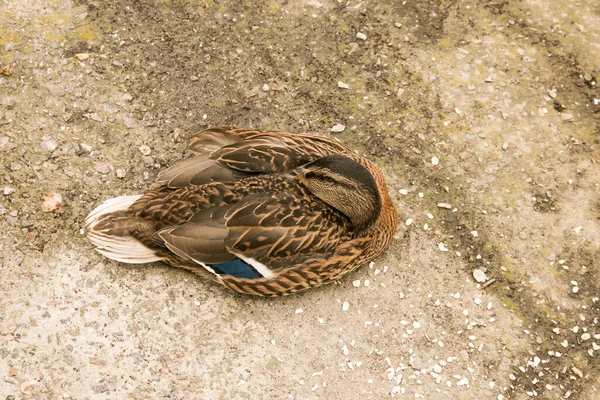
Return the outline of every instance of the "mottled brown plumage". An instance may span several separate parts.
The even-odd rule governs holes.
[[[374,258],[388,246],[396,230],[398,220],[381,172],[372,162],[357,155],[333,140],[312,135],[213,127],[197,133],[188,148],[193,157],[174,165],[160,174],[157,181],[161,185],[143,195],[118,198],[107,201],[90,214],[86,222],[89,237],[100,253],[119,261],[135,263],[161,260],[177,267],[184,268],[241,293],[263,296],[273,296],[289,294],[331,282]]]

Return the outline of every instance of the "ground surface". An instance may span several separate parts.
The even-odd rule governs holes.
[[[349,1],[127,0],[1,0],[0,5],[0,227],[0,399],[193,399],[375,399],[397,397],[435,399],[596,399],[600,398],[600,195],[599,140],[600,3],[586,0]],[[102,200],[118,195],[140,193],[149,186],[159,170],[182,158],[188,136],[213,123],[268,129],[315,132],[333,137],[376,161],[385,171],[401,220],[405,221],[390,249],[374,263],[333,285],[288,298],[269,300],[241,297],[202,282],[190,273],[161,265],[123,266],[96,255],[83,237],[83,217]],[[64,207],[58,212],[42,213],[42,195],[49,192],[61,193]],[[485,272],[485,283],[473,280],[475,269]],[[329,132],[336,123],[346,125],[342,133]],[[152,150],[146,157],[138,148],[143,144]]]

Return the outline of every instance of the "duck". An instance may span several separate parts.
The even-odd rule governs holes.
[[[138,264],[161,262],[191,271],[201,277],[242,294],[269,297],[288,295],[337,281],[344,275],[373,260],[390,246],[398,225],[398,215],[389,194],[383,174],[376,164],[352,151],[335,140],[311,134],[256,130],[215,125],[193,135],[188,147],[190,157],[171,166],[158,174],[155,187],[143,194],[122,196],[106,200],[89,213],[85,221],[87,237],[99,254],[122,263]]]

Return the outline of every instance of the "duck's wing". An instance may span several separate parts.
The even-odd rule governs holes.
[[[270,131],[260,131],[219,126],[206,129],[194,135],[188,150],[194,157],[176,164],[160,173],[157,182],[172,188],[180,188],[189,185],[199,185],[212,182],[232,182],[255,174],[282,172],[292,169],[324,156],[334,154],[348,154],[349,150],[333,140],[312,135]]]
[[[275,195],[265,194],[253,194],[232,205],[225,204],[208,208],[197,213],[186,224],[165,228],[156,234],[165,247],[183,259],[197,263],[218,276],[228,275],[235,278],[270,278],[276,276],[281,269],[296,267],[309,258],[329,258],[339,244],[345,240],[344,234],[347,222],[344,216],[331,209],[323,202],[297,196],[292,192],[279,192]]]

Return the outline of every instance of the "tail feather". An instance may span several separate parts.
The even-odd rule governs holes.
[[[135,238],[129,235],[130,228],[135,226],[136,220],[127,216],[126,211],[135,201],[141,197],[139,194],[132,196],[122,196],[107,200],[94,209],[87,217],[85,222],[88,233],[87,237],[96,248],[99,253],[111,259],[125,263],[148,263],[162,260],[162,258],[157,256],[154,251],[145,246]]]

